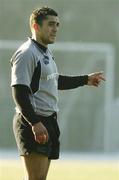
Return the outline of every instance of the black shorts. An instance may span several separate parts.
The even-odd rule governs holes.
[[[49,138],[48,142],[44,144],[40,144],[35,141],[31,126],[29,124],[23,117],[20,113],[16,113],[13,120],[13,129],[17,145],[21,156],[27,155],[33,152],[43,154],[47,156],[48,156],[49,159],[58,159],[59,157],[59,150],[60,144],[59,140],[60,132],[59,127],[57,121],[57,115],[55,112],[53,115],[46,117],[43,116],[42,120],[41,121],[46,128],[48,132],[49,136]],[[41,115],[40,118],[41,120]]]

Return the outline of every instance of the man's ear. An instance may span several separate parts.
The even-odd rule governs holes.
[[[35,23],[33,25],[34,30],[37,31],[39,30],[39,25]]]

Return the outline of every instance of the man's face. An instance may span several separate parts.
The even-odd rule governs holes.
[[[42,43],[46,45],[54,43],[55,39],[56,39],[56,35],[59,27],[59,18],[56,16],[49,16],[51,15],[47,16],[47,19],[43,20],[42,25],[39,25],[39,31],[37,33],[38,37],[42,42]]]

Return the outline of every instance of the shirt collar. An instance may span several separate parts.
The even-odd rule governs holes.
[[[45,54],[48,48],[46,48],[46,47],[42,45],[38,42],[35,40],[31,38],[32,42],[33,41]]]

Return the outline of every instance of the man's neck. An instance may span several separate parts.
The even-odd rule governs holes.
[[[47,50],[47,47],[46,47],[37,41],[38,40],[33,39],[33,37],[31,38],[34,43],[35,43],[45,54]]]
[[[48,48],[48,45],[44,44],[40,38],[35,35],[37,34],[33,34],[32,36],[32,40],[33,39],[40,44],[46,48]]]

